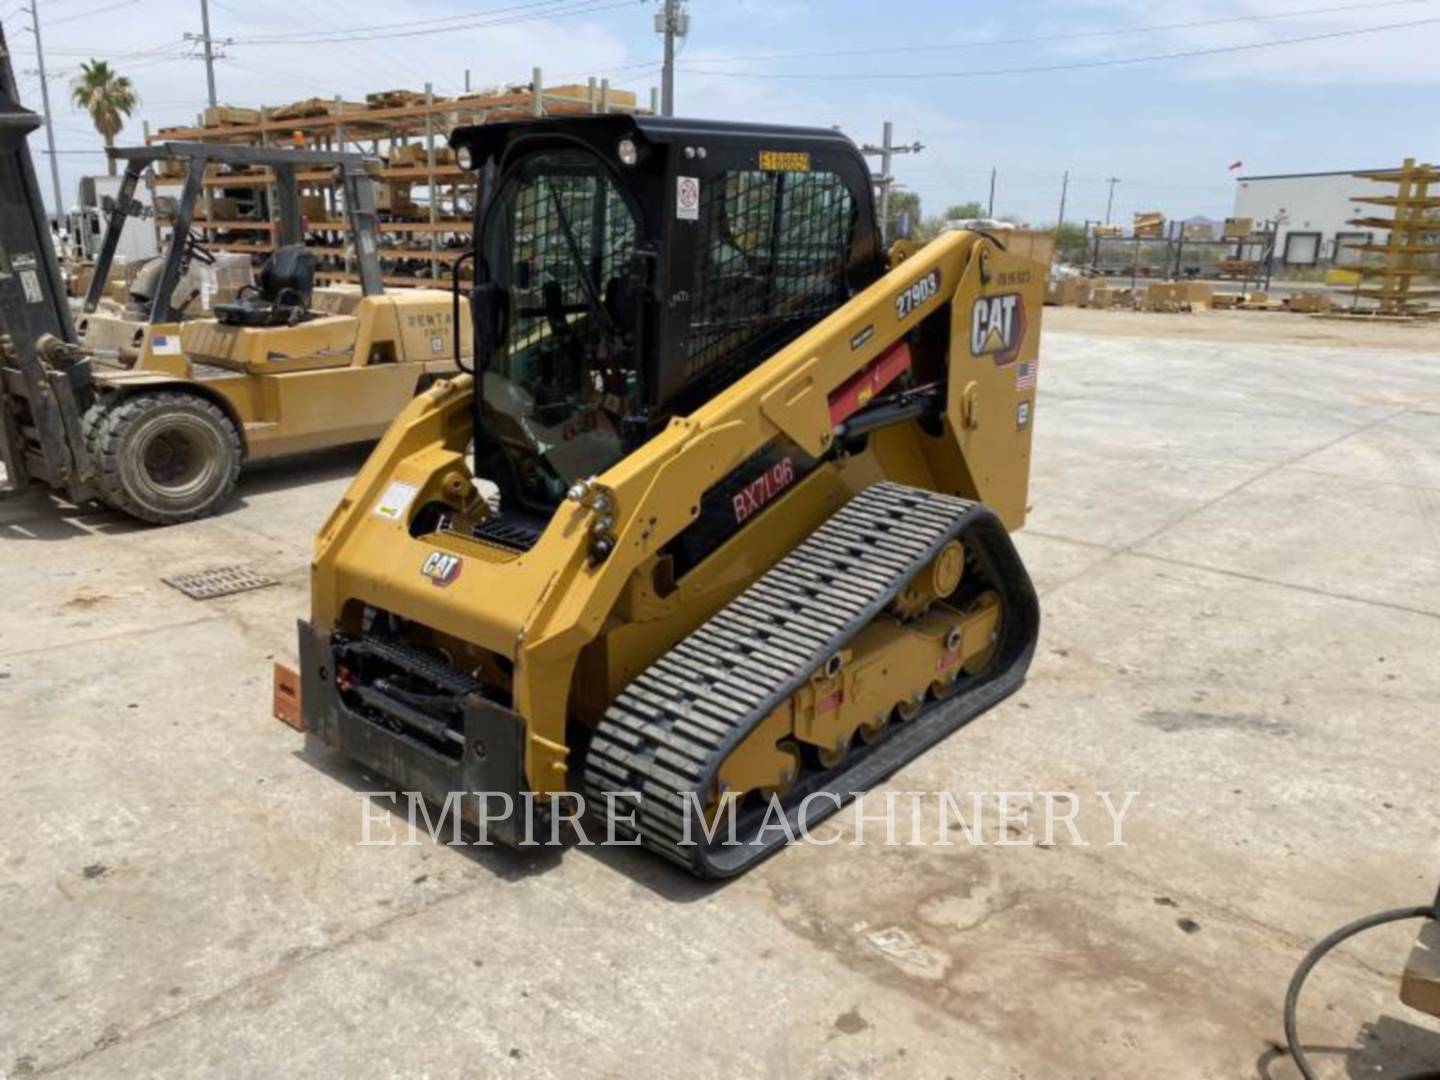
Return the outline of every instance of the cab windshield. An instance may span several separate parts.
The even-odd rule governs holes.
[[[480,241],[487,275],[500,290],[500,307],[507,313],[483,378],[483,428],[516,496],[532,511],[556,507],[573,482],[602,472],[622,457],[621,421],[638,399],[639,387],[631,336],[635,307],[627,298],[626,282],[636,245],[636,221],[618,185],[597,156],[577,149],[530,154],[507,172],[487,210]]]

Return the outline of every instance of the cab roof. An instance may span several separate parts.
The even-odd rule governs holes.
[[[452,148],[468,145],[478,165],[500,154],[507,146],[522,138],[578,139],[597,148],[609,149],[622,137],[638,138],[651,145],[738,144],[753,146],[761,144],[780,149],[829,149],[860,153],[849,138],[836,129],[676,118],[628,114],[588,114],[576,116],[547,117],[459,127],[452,131],[449,141]]]

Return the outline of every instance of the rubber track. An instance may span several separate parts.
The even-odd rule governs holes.
[[[706,845],[697,825],[689,834],[698,842],[684,843],[686,815],[703,802],[725,758],[745,737],[878,613],[950,539],[960,537],[1002,596],[1005,640],[997,650],[997,674],[978,679],[944,704],[945,722],[911,720],[900,727],[906,734],[891,748],[893,735],[862,751],[855,750],[838,769],[805,775],[784,804],[791,817],[807,792],[833,791],[843,799],[891,772],[1019,685],[1034,649],[1039,617],[1033,589],[1002,525],[986,507],[966,500],[884,481],[858,495],[762,577],[633,680],[617,698],[594,731],[584,765],[585,782],[591,805],[606,806],[607,793],[639,792],[639,800],[617,799],[615,828],[701,876],[727,876],[743,870],[784,844],[784,834],[772,828],[773,842],[754,841],[737,846]],[[815,805],[830,813],[839,804],[819,799]],[[807,825],[825,815],[807,809]],[[633,813],[636,830],[623,823]]]

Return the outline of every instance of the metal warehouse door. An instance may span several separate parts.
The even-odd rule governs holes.
[[[1286,265],[1312,266],[1318,261],[1320,241],[1320,234],[1315,232],[1292,232],[1286,235],[1284,258]]]

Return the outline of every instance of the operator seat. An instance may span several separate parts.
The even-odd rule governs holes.
[[[317,261],[315,254],[303,245],[288,245],[277,250],[267,259],[258,276],[258,284],[243,286],[234,302],[214,305],[214,311],[218,322],[225,325],[251,327],[270,327],[296,324],[314,316],[310,309],[314,290],[314,277]]]

